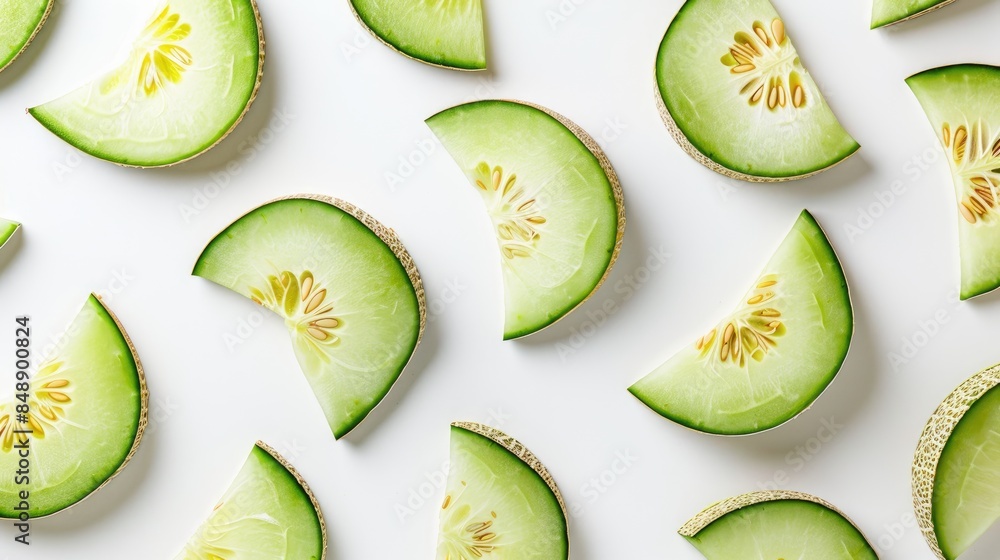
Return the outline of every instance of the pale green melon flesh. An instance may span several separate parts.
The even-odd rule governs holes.
[[[0,13],[2,17],[0,21],[0,71],[7,67],[26,47],[43,23],[53,0],[0,0]]]
[[[1000,67],[965,64],[931,69],[908,78],[907,83],[923,107],[938,139],[944,146],[945,158],[949,163],[958,205],[958,225],[961,260],[961,299],[967,299],[990,292],[1000,286],[1000,148]],[[966,142],[956,141],[964,128]]]
[[[684,537],[709,560],[878,560],[878,555],[857,528],[840,514],[820,504],[802,500],[778,500],[751,505],[727,514],[710,524],[692,537]]]
[[[715,434],[738,435],[759,432],[782,424],[805,410],[834,379],[846,357],[853,333],[853,313],[847,283],[839,261],[821,228],[809,213],[804,211],[792,230],[772,257],[736,312],[698,342],[687,347],[629,389],[634,395],[661,415],[690,428]],[[724,343],[728,324],[732,325],[743,351],[738,358],[731,353],[737,345]]]
[[[994,387],[977,400],[960,420],[945,446],[938,464],[934,484],[932,511],[935,532],[941,549],[948,559],[956,559],[972,546],[1000,517],[1000,387]]]
[[[12,474],[0,478],[0,518],[14,518],[19,513],[12,509],[19,502],[14,498],[21,489],[30,491],[31,517],[41,517],[61,511],[84,499],[114,475],[124,465],[138,438],[144,403],[140,369],[125,337],[112,317],[96,297],[91,296],[67,331],[64,345],[34,373],[31,383],[30,411],[35,433],[30,439],[31,482],[26,486],[15,485],[13,473],[18,469],[17,435],[11,430],[25,428],[15,422],[17,399],[10,399],[0,405],[0,471]]]
[[[872,30],[884,26],[921,15],[926,12],[950,3],[955,0],[874,0],[871,25]]]
[[[777,34],[774,25],[781,18],[768,0],[687,0],[671,24],[660,46],[656,67],[658,90],[666,110],[680,131],[698,152],[726,170],[746,176],[775,180],[794,178],[818,172],[843,160],[855,152],[860,146],[843,128],[824,99],[820,90],[801,62],[785,27]],[[733,55],[741,50],[754,54],[739,62]],[[803,88],[799,106],[795,102],[795,86]],[[753,95],[760,87],[764,88],[756,101]],[[752,71],[736,72],[752,66]]]
[[[145,167],[165,166],[189,159],[212,147],[238,123],[256,94],[262,63],[261,29],[253,0],[173,0],[165,7],[160,9],[136,41],[130,56],[119,68],[58,99],[28,110],[40,123],[73,146],[94,156],[120,164]]]
[[[619,210],[612,183],[596,156],[567,126],[538,108],[510,101],[484,101],[460,105],[437,114],[426,121],[486,203],[500,247],[506,306],[504,339],[523,337],[543,329],[568,314],[595,291],[612,264],[619,233]]]
[[[355,217],[327,201],[308,198],[291,198],[268,203],[243,216],[211,241],[198,260],[193,273],[257,301],[285,319],[301,367],[323,409],[336,438],[342,437],[356,426],[384,398],[410,358],[419,339],[421,324],[420,304],[415,287],[400,259],[380,237]]]
[[[357,16],[378,38],[407,56],[436,65],[465,70],[480,70],[486,68],[486,54],[483,18],[482,0],[350,0]]]
[[[11,221],[0,218],[0,251],[20,228],[20,224],[16,222]]]
[[[540,475],[518,457],[489,438],[454,425],[451,431],[451,451],[445,503],[441,513],[437,560],[484,557],[493,560],[566,560],[569,548],[566,517],[556,496]]]
[[[256,446],[232,484],[208,518],[189,541],[175,560],[200,560],[211,559],[240,560],[265,560],[286,559],[319,560],[324,557],[325,539],[323,522],[310,494],[297,477],[275,457],[260,446]]]

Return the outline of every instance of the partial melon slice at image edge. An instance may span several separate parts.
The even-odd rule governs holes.
[[[8,242],[12,240],[19,231],[21,227],[19,223],[0,218],[0,250],[1,252]]]
[[[569,120],[545,108],[517,101],[494,100],[462,104],[432,116],[427,122],[485,202],[500,249],[505,293],[505,340],[527,336],[555,323],[590,298],[607,278],[621,250],[626,221],[623,191],[613,167],[594,139]]]
[[[981,372],[964,382],[941,403],[924,428],[915,455],[912,474],[913,498],[918,523],[931,549],[939,559],[954,560],[968,550],[1000,517],[1000,387],[1000,364]]]
[[[437,560],[455,560],[461,558],[487,558],[527,560],[566,560],[569,555],[569,536],[565,503],[551,475],[538,459],[522,444],[495,428],[475,423],[458,422],[452,425],[449,475],[440,520]]]
[[[655,96],[662,119],[673,137],[690,156],[712,170],[732,178],[755,182],[775,182],[804,178],[823,171],[845,160],[859,149],[858,143],[845,131],[826,102],[819,88],[802,64],[781,18],[768,0],[687,0],[671,23],[660,46],[656,66],[657,91]]]
[[[630,392],[659,414],[686,427],[717,435],[742,435],[760,432],[783,424],[806,410],[832,382],[846,358],[854,331],[853,311],[847,282],[837,255],[820,226],[808,211],[804,211],[735,311],[693,344],[683,349],[654,371],[629,388]]]
[[[14,398],[0,405],[0,472],[13,473],[0,478],[0,518],[16,518],[20,512],[12,509],[19,504],[18,493],[26,488],[30,493],[30,514],[32,518],[44,517],[65,510],[91,495],[122,471],[136,452],[147,423],[148,394],[141,365],[131,341],[114,315],[96,296],[91,296],[66,332],[65,343],[31,375],[29,395],[29,424],[16,422],[17,406],[23,402]],[[19,437],[14,431],[20,429],[34,430],[29,439],[31,470],[30,485],[17,486],[13,474],[17,469]]]
[[[173,0],[159,9],[134,44],[129,58],[117,69],[51,102],[29,109],[29,113],[50,131],[83,152],[120,165],[138,167],[162,167],[184,162],[209,150],[229,134],[243,118],[256,96],[263,72],[264,41],[260,17],[255,0]]]
[[[709,560],[733,560],[739,558],[831,560],[878,560],[878,555],[861,531],[842,513],[826,501],[804,493],[784,491],[750,493],[725,500],[710,507],[690,520],[679,530],[679,534],[694,546]]]
[[[318,502],[305,481],[293,467],[277,452],[262,442],[258,442],[233,483],[212,511],[211,515],[194,534],[176,560],[226,559],[231,560],[321,560],[326,557],[327,545],[326,525]]]
[[[55,0],[0,0],[0,13],[3,17],[0,21],[0,72],[9,66],[29,45],[43,26],[54,5]]]
[[[926,70],[907,79],[908,84],[924,109],[948,161],[957,201],[959,242],[961,257],[961,299],[965,300],[991,292],[1000,286],[1000,105],[997,93],[1000,89],[1000,68],[986,65],[963,64]]]
[[[873,8],[871,24],[871,28],[874,29],[906,21],[937,10],[950,4],[956,0],[873,0]]]
[[[197,261],[193,273],[243,295],[284,318],[289,329],[298,361],[323,409],[335,437],[339,439],[356,427],[384,398],[412,356],[426,325],[426,305],[424,291],[415,263],[393,231],[348,202],[317,195],[301,195],[271,201],[241,217],[210,242]]]
[[[487,67],[482,0],[455,0],[439,1],[417,0],[349,0],[352,9],[359,22],[383,43],[407,57],[436,66],[459,70],[482,70]]]

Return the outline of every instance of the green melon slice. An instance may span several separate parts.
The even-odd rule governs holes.
[[[668,28],[656,61],[657,101],[662,118],[675,139],[688,154],[711,169],[730,177],[750,181],[781,181],[807,177],[836,165],[860,149],[856,141],[844,130],[800,60],[780,16],[768,0],[687,0]]]
[[[432,65],[461,70],[481,70],[487,67],[482,0],[350,0],[351,6],[357,18],[376,38],[403,55]]]
[[[473,423],[454,423],[451,430],[451,450],[446,495],[440,516],[440,530],[436,560],[449,560],[485,558],[492,560],[567,560],[569,553],[568,527],[565,504],[552,477],[538,459],[521,444],[509,436],[491,427]]]
[[[29,413],[27,425],[17,421],[18,405],[24,404],[17,396],[0,405],[0,471],[12,475],[0,477],[0,518],[16,518],[19,491],[29,491],[30,516],[36,518],[52,515],[75,505],[102,487],[124,468],[136,451],[146,425],[148,396],[141,365],[130,340],[118,320],[96,296],[91,296],[66,332],[64,340],[51,358],[45,360],[31,377],[28,397]],[[18,470],[21,435],[16,430],[33,430],[28,438],[30,453],[29,482],[25,485],[16,485],[13,473]]]
[[[304,480],[286,460],[263,442],[258,442],[238,475],[210,515],[189,541],[175,560],[321,560],[326,557],[327,539],[324,519],[317,500]]]
[[[248,110],[257,93],[263,69],[264,45],[260,17],[254,0],[173,0],[159,10],[134,44],[131,55],[120,67],[60,98],[28,110],[40,123],[71,145],[93,156],[126,166],[147,167],[167,166],[191,159],[213,147],[232,131]]]
[[[531,335],[559,320],[588,299],[606,279],[620,251],[625,227],[624,199],[618,179],[607,158],[590,135],[563,117],[539,106],[510,101],[481,101],[458,106],[436,114],[426,121],[483,198],[492,221],[500,248],[506,299],[505,340]]]
[[[966,64],[931,69],[908,78],[907,82],[923,107],[943,148],[951,169],[957,200],[961,262],[961,299],[966,300],[1000,288],[1000,103],[1000,67]]]
[[[0,13],[2,17],[0,24],[0,72],[8,66],[25,50],[40,30],[48,16],[54,4],[54,0],[0,0]]]
[[[803,211],[795,225],[733,313],[695,343],[685,348],[629,389],[639,399],[664,417],[696,430],[722,435],[743,435],[770,429],[790,420],[810,406],[833,380],[845,360],[853,334],[853,313],[847,282],[837,256],[820,226],[807,211]]]
[[[848,518],[830,504],[816,497],[797,492],[775,491],[752,493],[728,499],[710,507],[685,524],[678,532],[710,560],[878,560],[878,555],[862,533]]]
[[[0,251],[2,251],[5,245],[12,240],[15,235],[20,229],[20,223],[15,222],[0,218]]]
[[[918,522],[932,550],[939,559],[954,560],[971,547],[1000,517],[1000,386],[1000,364],[981,372],[964,382],[942,402],[925,427],[916,451],[913,468],[913,493]]]
[[[336,438],[341,438],[359,424],[386,395],[415,351],[427,319],[424,292],[415,264],[393,232],[359,209],[343,201],[315,195],[304,195],[272,201],[244,215],[212,240],[197,261],[193,273],[242,294],[284,318],[290,332],[298,361],[321,405]]]
[[[909,20],[944,7],[956,0],[874,0],[871,25],[873,29]]]

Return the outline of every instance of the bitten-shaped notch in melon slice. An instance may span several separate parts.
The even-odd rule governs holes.
[[[194,534],[176,560],[321,560],[326,557],[327,539],[324,519],[317,500],[299,473],[279,454],[262,442],[258,442],[235,480],[214,508],[210,516]]]
[[[30,378],[28,387],[19,385],[14,396],[0,404],[0,471],[12,474],[0,478],[0,518],[18,518],[19,492],[29,491],[30,517],[44,517],[61,511],[83,500],[104,485],[124,468],[136,451],[146,425],[148,396],[141,366],[131,342],[116,318],[96,296],[91,296],[72,323],[52,356],[44,360]],[[15,475],[26,436],[18,430],[31,430],[27,437],[31,467],[27,485],[16,484]],[[21,406],[27,404],[27,422],[20,422]],[[36,336],[35,332],[21,331],[13,334],[18,338],[24,338],[23,332]],[[30,319],[22,328],[34,329]]]
[[[448,483],[440,517],[440,530],[436,560],[449,560],[487,558],[497,560],[566,560],[569,553],[567,515],[564,501],[552,477],[536,456],[516,440],[494,428],[480,424],[459,422],[452,425]]]
[[[28,110],[39,122],[62,139],[84,152],[121,165],[144,167],[168,166],[193,158],[217,144],[238,124],[255,98],[262,76],[264,45],[260,17],[254,0],[170,0],[160,6],[134,44],[129,58],[115,70],[55,100]]]
[[[856,141],[844,130],[800,59],[782,19],[768,0],[687,0],[671,23],[660,46],[656,67],[657,89],[656,99],[663,119],[674,138],[688,154],[707,167],[726,176],[749,181],[781,181],[807,177],[836,165],[860,149]]]
[[[420,339],[426,319],[424,292],[415,264],[393,231],[349,203],[316,195],[303,195],[271,201],[238,219],[209,243],[192,272],[241,294],[282,317],[290,332],[298,361],[322,407],[335,437],[340,438],[357,426],[386,395],[410,359]]]
[[[0,218],[0,251],[2,251],[6,244],[13,239],[13,237],[17,234],[21,227],[19,223]]]
[[[874,0],[871,25],[873,29],[909,20],[944,7],[956,0]]]
[[[431,117],[427,122],[485,202],[499,246],[506,297],[505,340],[521,337],[537,332],[562,318],[594,294],[608,275],[620,251],[625,225],[624,199],[619,181],[607,158],[590,135],[563,117],[539,106],[510,101],[482,101],[457,106]]]
[[[968,550],[1000,517],[1000,387],[1000,364],[981,372],[964,382],[942,402],[925,427],[916,451],[913,468],[913,494],[917,519],[925,537],[936,557],[947,560],[954,560]]]
[[[482,0],[348,0],[356,17],[376,38],[403,55],[432,65],[461,70],[484,70],[487,65]]]
[[[1000,67],[965,64],[931,69],[908,78],[907,82],[926,112],[949,163],[957,199],[961,268],[961,296],[963,300],[981,295],[1000,287],[1000,106],[997,93],[1000,89]]]
[[[662,416],[693,429],[719,435],[740,435],[758,432],[778,426],[804,411],[831,383],[845,360],[853,334],[853,313],[847,282],[837,256],[820,226],[807,211],[803,211],[795,225],[733,313],[628,390]]]
[[[42,27],[54,4],[54,0],[0,0],[0,13],[3,17],[0,21],[0,72],[14,61],[27,47]]]
[[[878,555],[862,533],[849,519],[829,503],[811,495],[789,491],[752,492],[751,493],[727,499],[708,508],[686,523],[678,532],[710,560],[878,560]]]

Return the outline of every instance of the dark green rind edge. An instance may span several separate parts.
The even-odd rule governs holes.
[[[481,65],[478,61],[462,61],[445,57],[437,57],[419,52],[416,48],[408,48],[392,43],[378,32],[375,25],[355,4],[355,0],[348,0],[352,12],[360,24],[374,37],[389,48],[406,57],[429,65],[441,68],[463,71],[480,71],[488,69],[486,58]]]
[[[359,219],[359,215],[373,220],[374,225],[393,235],[391,230],[382,225],[361,210],[350,205],[353,211],[340,207],[336,203],[348,205],[343,201],[317,195],[298,195],[270,201],[248,212],[233,222],[211,240],[200,254],[192,271],[192,275],[206,279],[223,287],[228,288],[202,273],[202,267],[207,254],[223,236],[232,236],[231,232],[245,219],[253,219],[257,212],[278,203],[311,202],[325,205],[333,212],[337,212],[355,221],[361,227],[368,230],[374,237],[388,248],[393,255],[403,275],[410,279],[420,316],[418,333],[409,352],[409,359],[402,363],[372,407],[366,410],[351,422],[338,427],[330,426],[335,438],[339,440],[355,429],[386,397],[400,377],[414,354],[421,339],[426,323],[426,304],[422,283],[409,255],[405,252],[405,258],[409,260],[409,265],[403,262],[395,249],[394,245],[405,251],[401,242],[390,243],[383,236],[383,232],[374,231],[370,225]]]
[[[40,15],[35,27],[31,33],[18,51],[13,53],[7,60],[0,60],[0,73],[16,61],[27,49],[41,30],[50,15],[56,0],[48,0],[46,7]]]
[[[668,27],[658,50],[655,72],[656,80],[656,94],[662,118],[681,148],[699,162],[715,172],[734,178],[750,182],[783,182],[804,179],[825,171],[847,160],[861,148],[860,144],[848,133],[853,142],[853,148],[832,157],[827,161],[814,167],[805,169],[793,175],[783,175],[775,173],[761,172],[750,173],[726,161],[717,154],[713,157],[701,146],[695,144],[688,132],[688,127],[673,118],[673,113],[667,101],[666,84],[670,81],[663,76],[662,72],[664,65],[662,61],[666,52],[667,41],[675,26],[694,0],[686,0]]]
[[[104,304],[98,296],[91,294],[88,299],[86,305],[92,306],[101,319],[114,326],[125,355],[132,357],[130,370],[134,375],[134,387],[139,396],[139,415],[134,432],[131,446],[125,450],[121,457],[115,460],[108,470],[93,479],[100,482],[81,492],[68,503],[31,513],[31,517],[35,519],[47,517],[61,512],[73,507],[91,496],[106,485],[124,469],[137,451],[148,422],[148,392],[142,367],[134,346],[118,319]],[[18,514],[6,510],[7,503],[0,507],[0,519],[15,519]]]
[[[569,136],[575,140],[585,152],[589,152],[603,170],[611,188],[611,195],[616,205],[616,221],[618,225],[615,235],[615,239],[604,266],[605,273],[597,280],[586,294],[556,313],[546,322],[517,331],[504,332],[504,341],[519,339],[541,331],[561,320],[589,300],[600,288],[606,280],[620,252],[624,235],[625,223],[624,197],[618,177],[607,158],[596,142],[581,128],[564,117],[540,106],[516,100],[483,100],[463,104],[440,111],[424,121],[434,131],[432,120],[456,110],[463,110],[476,105],[494,105],[498,106],[515,105],[534,110],[557,123],[565,129]]]
[[[212,149],[229,136],[246,116],[257,96],[262,81],[265,52],[265,44],[262,21],[256,0],[235,0],[245,3],[251,10],[254,15],[254,25],[247,25],[248,39],[254,40],[257,44],[258,60],[256,82],[245,101],[243,110],[232,118],[227,128],[222,129],[215,137],[200,147],[188,152],[166,160],[117,160],[111,155],[95,150],[90,150],[79,142],[73,134],[62,129],[57,121],[46,114],[40,106],[30,108],[26,111],[48,130],[75,148],[94,157],[123,167],[142,168],[157,168],[168,167],[184,163],[193,159]]]
[[[279,473],[292,483],[299,493],[299,497],[303,498],[311,505],[315,515],[316,529],[321,536],[321,541],[319,545],[318,555],[311,556],[309,560],[321,560],[326,558],[328,546],[328,538],[325,520],[319,503],[315,495],[299,472],[281,455],[274,449],[262,441],[257,441],[254,448],[253,452],[259,459],[270,467],[272,471]]]
[[[778,427],[794,419],[809,409],[829,387],[837,377],[849,353],[855,328],[853,305],[850,294],[850,288],[840,260],[823,229],[807,210],[803,210],[791,233],[800,221],[805,221],[812,226],[814,233],[819,234],[812,238],[819,239],[822,243],[813,246],[813,250],[822,250],[828,255],[833,266],[833,271],[839,274],[839,281],[843,287],[844,303],[847,310],[851,330],[843,347],[843,351],[823,383],[817,386],[817,390],[805,400],[801,409],[750,431],[713,429],[707,428],[649,402],[635,390],[635,383],[628,388],[629,392],[644,404],[658,414],[682,426],[701,433],[720,436],[746,436],[761,433]]]
[[[554,481],[542,463],[523,444],[497,429],[480,424],[463,422],[456,422],[451,425],[452,432],[460,431],[480,438],[486,445],[498,447],[521,463],[537,477],[549,490],[549,495],[557,510],[562,512],[562,519],[565,538],[565,555],[560,558],[551,560],[565,560],[569,559],[570,541],[568,514],[565,503]],[[517,449],[520,454],[513,452]]]
[[[974,63],[963,63],[961,64],[947,65],[929,69],[909,76],[905,80],[916,98],[916,88],[919,88],[919,81],[925,77],[932,77],[953,72],[979,72],[995,74],[1000,80],[1000,67]],[[1000,272],[998,272],[997,277],[994,281],[982,282],[975,286],[967,286],[962,278],[960,293],[960,300],[965,301],[993,292],[1000,287]]]
[[[940,0],[939,3],[918,12],[895,19],[882,21],[876,21],[873,16],[870,29],[877,29],[908,21],[910,20],[937,10],[943,8],[956,0]]]

